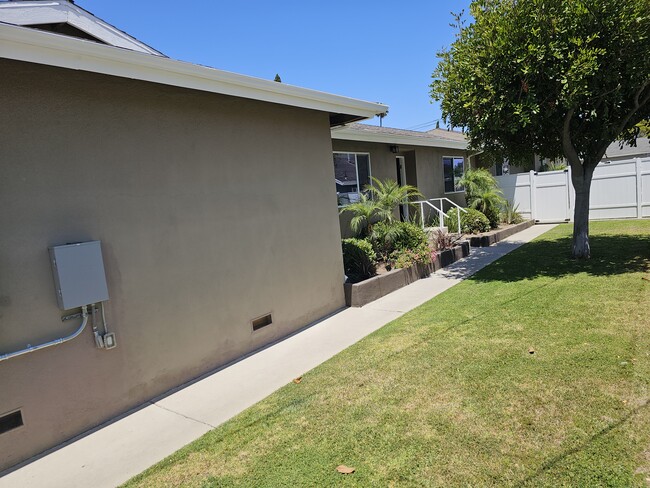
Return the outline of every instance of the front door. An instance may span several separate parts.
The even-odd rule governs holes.
[[[402,156],[397,156],[396,159],[397,181],[400,187],[406,185],[406,169],[405,158]],[[401,221],[408,221],[409,217],[409,204],[404,204],[399,206],[399,210],[400,216]]]

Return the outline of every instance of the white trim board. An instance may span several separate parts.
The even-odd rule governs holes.
[[[415,146],[434,147],[453,149],[467,150],[467,142],[461,141],[454,141],[428,136],[413,136],[392,134],[374,133],[367,133],[344,127],[338,128],[332,130],[332,139],[366,142],[372,142],[390,144]]]
[[[46,65],[91,72],[233,96],[345,115],[354,120],[371,118],[388,110],[386,105],[354,99],[272,81],[224,71],[162,57],[142,53],[22,27],[0,23],[0,57]]]
[[[23,26],[42,24],[66,23],[109,45],[128,49],[158,56],[163,56],[163,54],[79,7],[67,1],[46,1],[0,2],[0,22]]]

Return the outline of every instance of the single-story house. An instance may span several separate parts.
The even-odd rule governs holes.
[[[383,180],[390,179],[417,187],[427,200],[443,198],[444,211],[448,211],[454,205],[444,199],[465,207],[464,189],[460,188],[457,183],[471,163],[471,153],[467,152],[467,138],[460,132],[438,129],[422,132],[352,123],[332,129],[332,141],[335,181],[339,208],[358,200],[360,194],[373,177]],[[352,215],[344,212],[340,217],[342,236],[352,235],[348,225]],[[417,208],[405,206],[400,211],[401,219],[414,219]],[[431,207],[425,206],[425,214],[435,213]],[[439,201],[431,202],[440,208]]]
[[[330,128],[387,112],[385,106],[172,60],[65,0],[0,3],[0,209],[0,471],[34,456],[205,373],[230,363],[344,307],[343,272]],[[406,146],[396,154],[416,163],[420,185],[430,176],[419,165],[425,154],[418,145]],[[377,150],[369,143],[376,175],[388,175]],[[337,141],[337,150],[354,150],[354,141]]]

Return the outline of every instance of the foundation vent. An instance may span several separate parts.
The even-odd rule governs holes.
[[[22,414],[20,410],[4,415],[0,417],[0,435],[10,431],[22,426],[23,422]]]
[[[252,325],[253,331],[256,331],[272,324],[272,317],[270,313],[268,314],[253,320]]]

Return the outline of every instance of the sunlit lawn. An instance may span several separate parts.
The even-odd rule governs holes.
[[[579,263],[568,258],[571,227],[564,224],[489,266],[481,272],[388,325],[307,374],[299,384],[292,383],[129,482],[127,486],[474,486],[650,486],[650,220],[592,223],[592,260]],[[335,469],[340,463],[357,469],[350,475],[339,474]]]

